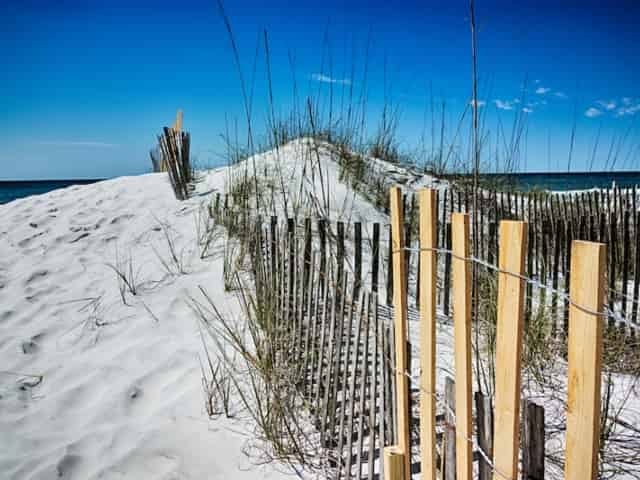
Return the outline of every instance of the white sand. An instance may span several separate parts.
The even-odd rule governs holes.
[[[206,173],[193,198],[185,202],[176,201],[165,174],[124,177],[85,186],[76,186],[0,205],[0,478],[69,479],[110,478],[127,479],[292,478],[292,471],[282,464],[257,465],[255,456],[247,457],[242,450],[254,442],[250,435],[254,426],[245,420],[208,419],[205,409],[198,356],[203,353],[197,320],[188,304],[189,296],[198,294],[198,286],[203,285],[216,304],[233,315],[238,313],[236,300],[223,292],[222,239],[215,243],[208,258],[202,261],[196,239],[196,215],[215,193],[223,191],[227,172],[223,169]],[[324,154],[321,159],[331,197],[330,217],[343,220],[384,220],[384,216],[338,181],[338,166]],[[314,160],[305,141],[297,141],[277,153],[256,156],[257,164],[286,172],[290,191],[319,192],[319,181],[302,180],[303,170]],[[115,265],[117,255],[122,263],[132,257],[140,286],[137,296],[127,295],[127,306],[121,301],[116,274],[108,264]],[[160,259],[169,260],[168,245],[160,222],[169,225],[169,233],[185,266],[186,274],[168,274]]]
[[[201,261],[195,244],[195,215],[203,196],[181,203],[175,200],[165,175],[153,174],[73,187],[0,205],[0,443],[0,477],[20,479],[89,478],[227,479],[292,478],[283,465],[256,466],[241,452],[248,439],[239,431],[247,431],[243,423],[221,419],[209,420],[205,412],[198,359],[202,346],[195,317],[185,300],[202,284],[219,304],[232,308],[236,303],[226,297],[221,287],[222,258],[218,256]],[[106,264],[115,262],[116,245],[121,259],[131,255],[143,285],[138,296],[128,298],[129,307],[122,304],[115,273]],[[167,258],[167,243],[155,217],[171,225],[172,236],[187,265],[188,275],[168,276],[154,251]],[[200,190],[223,187],[224,172],[210,173]],[[21,374],[43,375],[42,383],[30,388],[36,379]]]

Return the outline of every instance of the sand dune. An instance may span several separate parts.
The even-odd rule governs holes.
[[[287,478],[291,476],[282,465],[256,466],[242,453],[246,440],[243,421],[208,420],[204,407],[198,359],[201,349],[198,325],[186,301],[199,285],[221,285],[222,258],[215,256],[200,260],[195,240],[195,215],[206,196],[181,203],[175,200],[165,175],[151,174],[68,188],[0,205],[0,477],[14,479],[78,479]],[[120,259],[133,258],[140,285],[138,294],[122,302],[115,273],[108,265],[116,263],[116,250]],[[166,237],[158,222],[165,223],[185,263],[186,275],[169,274],[158,259],[168,255]],[[223,170],[207,174],[198,189],[212,193],[221,189],[225,180]],[[220,288],[209,289],[219,303],[234,308]]]

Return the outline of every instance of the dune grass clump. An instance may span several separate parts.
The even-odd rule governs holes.
[[[185,249],[178,250],[176,243],[176,238],[170,224],[155,218],[155,219],[158,224],[158,228],[163,234],[167,247],[168,254],[165,258],[153,245],[152,248],[156,256],[169,276],[178,276],[188,274],[187,263],[187,258],[185,258]]]
[[[300,381],[298,368],[294,368],[294,334],[275,317],[277,293],[264,288],[259,296],[242,281],[238,273],[234,277],[234,287],[242,312],[241,318],[234,319],[231,315],[225,315],[201,286],[199,299],[191,298],[191,305],[199,320],[206,339],[214,344],[218,351],[218,364],[210,361],[203,373],[207,411],[217,412],[230,402],[230,385],[239,399],[241,411],[249,416],[256,425],[256,438],[249,447],[253,450],[259,450],[265,461],[278,460],[298,467],[319,468],[322,457],[317,436],[310,423],[304,420],[304,400],[298,388]],[[208,347],[204,348],[210,359]]]
[[[128,306],[127,299],[127,293],[133,296],[137,296],[139,292],[139,277],[140,269],[135,269],[133,257],[129,253],[129,257],[123,258],[121,257],[116,248],[115,259],[115,263],[106,264],[115,274],[117,279],[120,296],[123,304]]]

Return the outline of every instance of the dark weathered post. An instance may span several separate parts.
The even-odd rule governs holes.
[[[378,290],[379,272],[380,243],[380,223],[373,223],[372,253],[371,266],[372,271],[371,275],[371,289],[373,293],[377,294]]]
[[[544,480],[545,452],[545,419],[544,408],[530,401],[526,400],[524,403],[523,416],[524,429],[523,442],[522,471],[522,480]]]
[[[477,414],[476,420],[477,424],[477,438],[478,446],[490,460],[493,458],[493,411],[491,403],[491,397],[483,395],[481,392],[475,392],[475,399]],[[491,480],[493,470],[491,465],[481,455],[479,459],[478,480]]]
[[[455,416],[455,382],[449,377],[445,377],[445,430],[443,438],[444,445],[442,451],[444,451],[443,480],[456,480],[456,439]]]

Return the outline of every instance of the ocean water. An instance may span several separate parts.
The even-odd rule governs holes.
[[[503,180],[512,184],[517,188],[524,190],[545,190],[558,191],[583,190],[596,188],[601,189],[611,188],[613,184],[620,188],[631,188],[636,185],[640,186],[640,171],[619,171],[617,172],[586,172],[564,173],[555,172],[545,173],[518,173],[505,175],[499,174],[485,174],[481,176],[489,180]]]
[[[614,182],[619,188],[630,188],[636,185],[640,185],[640,171],[620,171],[615,172],[535,173],[495,174],[482,174],[485,179],[504,181],[516,186],[523,190],[548,190],[557,191],[580,190],[595,188],[610,188]],[[0,181],[0,204],[4,204],[17,199],[33,195],[43,194],[53,190],[74,185],[84,185],[94,183],[101,179],[93,179],[89,180],[49,180],[27,181]]]
[[[0,181],[0,204],[4,204],[20,198],[42,194],[58,189],[74,185],[84,185],[94,183],[101,180],[96,179],[94,180],[49,180],[27,181]]]

